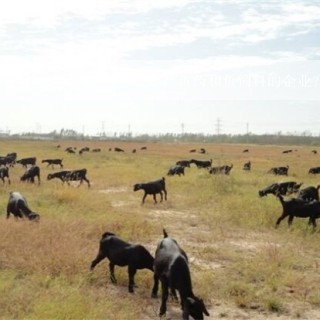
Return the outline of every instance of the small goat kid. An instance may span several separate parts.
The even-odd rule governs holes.
[[[144,204],[145,199],[148,194],[153,195],[154,201],[154,203],[157,203],[156,196],[156,194],[160,193],[161,198],[160,202],[164,201],[163,200],[163,192],[165,200],[167,200],[167,193],[165,183],[165,178],[163,177],[163,178],[158,180],[146,183],[138,183],[134,185],[133,190],[136,191],[140,190],[144,190],[144,195],[142,199],[142,204]]]

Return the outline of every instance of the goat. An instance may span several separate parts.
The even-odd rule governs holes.
[[[93,270],[98,263],[105,258],[109,258],[109,262],[110,278],[112,283],[116,283],[116,279],[114,274],[114,270],[115,266],[128,266],[128,270],[129,280],[128,289],[130,293],[133,293],[135,284],[134,281],[134,277],[138,269],[147,269],[153,272],[153,267],[154,259],[151,255],[146,248],[141,245],[137,244],[133,244],[126,242],[119,238],[114,234],[109,232],[105,232],[102,236],[100,242],[99,251],[95,259],[91,263],[90,269]]]
[[[176,162],[176,165],[178,165],[186,167],[190,167],[190,160],[180,160]]]
[[[320,172],[320,167],[313,167],[309,169],[308,173],[311,174],[319,174]]]
[[[7,220],[10,216],[10,213],[12,213],[16,219],[25,217],[29,219],[29,220],[33,220],[37,221],[40,219],[40,215],[37,213],[32,211],[28,206],[26,199],[18,192],[10,192],[9,194],[9,198],[7,206]]]
[[[251,171],[251,162],[249,161],[245,163],[244,162],[243,169],[245,171]]]
[[[190,161],[190,165],[192,163],[196,165],[198,169],[199,168],[207,168],[211,167],[212,163],[212,159],[211,159],[208,161],[199,160],[191,159]]]
[[[292,181],[288,181],[290,182],[275,183],[263,189],[258,192],[260,197],[267,196],[265,195],[271,194],[276,195],[278,194],[283,195],[287,195],[293,193],[298,192],[302,184],[303,183],[297,184],[299,183]]]
[[[268,173],[272,173],[276,175],[288,175],[288,171],[289,167],[288,165],[285,167],[274,167],[269,170]]]
[[[316,186],[318,187],[310,186],[300,190],[297,196],[297,198],[299,198],[308,201],[315,201],[313,200],[319,201],[319,191],[320,185]]]
[[[209,168],[209,173],[212,174],[224,174],[228,175],[233,167],[233,163],[231,166],[227,165],[213,167]]]
[[[173,165],[175,166],[171,166],[168,171],[167,175],[172,176],[176,174],[180,176],[182,175],[180,174],[184,175],[184,171],[185,167],[180,165]]]
[[[134,185],[133,190],[136,191],[140,190],[144,190],[144,195],[142,199],[142,204],[144,204],[145,199],[148,194],[153,195],[154,201],[154,203],[157,203],[156,196],[156,194],[160,193],[161,198],[160,202],[164,201],[163,200],[163,193],[161,192],[164,192],[164,197],[166,201],[167,199],[167,193],[165,183],[165,178],[163,177],[163,178],[158,180],[146,183],[138,183]]]
[[[293,198],[285,201],[281,195],[277,195],[282,205],[283,211],[280,217],[277,219],[275,227],[277,228],[282,220],[289,216],[288,221],[288,225],[291,226],[293,221],[294,217],[309,218],[308,225],[312,224],[314,229],[316,226],[316,220],[320,215],[320,201],[315,201],[311,202],[301,199],[297,198]]]
[[[63,164],[62,163],[63,159],[45,159],[41,161],[43,162],[41,163],[47,163],[47,167],[49,167],[51,164],[52,168],[54,168],[54,165],[60,165],[60,168],[63,168]]]
[[[9,168],[7,167],[1,167],[0,170],[0,178],[3,182],[3,183],[5,182],[5,178],[7,178],[8,182],[9,185],[11,183],[9,175]]]
[[[27,164],[28,165],[34,166],[36,163],[36,157],[31,157],[29,158],[24,158],[16,161],[16,163],[18,163],[22,165],[23,167],[27,168]]]
[[[206,308],[202,299],[195,296],[193,292],[190,272],[188,264],[188,259],[185,252],[174,239],[170,238],[165,230],[163,230],[164,239],[159,242],[156,250],[154,262],[154,286],[152,290],[152,297],[156,299],[159,285],[159,280],[161,281],[162,291],[162,300],[160,308],[160,317],[166,314],[166,304],[169,292],[169,288],[173,293],[177,289],[179,293],[183,319],[189,319],[189,315],[195,319],[204,319],[203,314],[209,317],[209,313]]]
[[[24,181],[32,183],[36,182],[35,181],[35,177],[37,177],[38,181],[38,185],[40,185],[40,169],[39,167],[34,165],[26,170],[24,174],[21,176],[20,181]]]
[[[48,174],[47,179],[47,180],[51,180],[55,178],[56,178],[60,179],[63,183],[63,185],[66,181],[68,185],[70,185],[70,181],[80,181],[78,187],[84,182],[82,181],[86,181],[88,185],[89,188],[90,186],[90,182],[87,178],[86,176],[87,172],[87,169],[83,168],[84,169],[74,170],[66,170],[57,172],[50,174]]]

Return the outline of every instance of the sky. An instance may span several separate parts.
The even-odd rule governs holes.
[[[0,2],[0,106],[3,113],[0,131],[8,131],[12,133],[33,132],[47,133],[55,130],[72,129],[85,134],[101,134],[128,133],[137,134],[186,133],[223,134],[306,133],[319,136],[320,129],[320,1],[304,0],[160,0],[12,0]]]

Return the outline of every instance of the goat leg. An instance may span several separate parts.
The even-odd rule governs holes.
[[[152,298],[157,298],[158,296],[158,289],[159,283],[159,279],[154,273],[154,284],[151,295]]]
[[[136,269],[130,265],[128,267],[129,280],[129,284],[128,289],[130,293],[134,293],[134,288],[135,284],[134,281],[134,277],[136,273]]]
[[[112,282],[112,283],[116,283],[117,281],[114,274],[114,269],[115,265],[111,262],[109,263],[110,277],[110,278]]]
[[[162,300],[160,308],[160,312],[159,315],[162,316],[165,314],[167,309],[166,304],[168,297],[168,285],[167,280],[163,280],[161,281],[162,287]]]

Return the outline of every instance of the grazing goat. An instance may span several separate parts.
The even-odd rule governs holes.
[[[33,220],[37,221],[41,218],[39,214],[32,211],[28,206],[26,199],[18,192],[10,192],[7,207],[7,220],[10,216],[10,212],[11,213],[13,214],[15,218],[23,218],[25,217],[29,219],[29,220]]]
[[[196,165],[198,169],[199,168],[207,168],[211,167],[212,163],[212,159],[211,159],[208,161],[199,160],[191,159],[190,161],[190,165],[192,163]]]
[[[29,168],[28,168],[20,179],[22,181],[31,182],[29,183],[34,183],[35,181],[35,177],[37,177],[39,186],[40,184],[40,168],[37,166],[33,166]]]
[[[0,178],[3,182],[4,184],[5,182],[5,178],[7,178],[8,182],[9,185],[11,182],[9,176],[9,168],[7,167],[1,167],[0,170]]]
[[[315,201],[313,200],[319,201],[319,191],[320,185],[316,186],[318,187],[310,186],[300,190],[297,196],[297,198],[299,198],[310,202],[311,201]]]
[[[78,153],[80,154],[78,155],[81,155],[85,152],[89,152],[90,150],[90,148],[88,147],[84,147],[80,149]]]
[[[176,162],[176,165],[178,165],[186,167],[190,167],[190,160],[180,160]]]
[[[124,152],[124,150],[120,148],[116,147],[114,149],[115,152]]]
[[[47,163],[47,167],[51,165],[52,167],[53,169],[54,167],[54,165],[60,165],[60,168],[63,168],[63,164],[62,163],[63,159],[46,159],[42,160],[42,163]]]
[[[269,170],[268,173],[271,173],[277,175],[288,175],[288,171],[289,167],[288,165],[285,167],[274,167]]]
[[[169,288],[173,293],[177,289],[179,293],[181,306],[183,314],[182,315],[183,319],[189,319],[189,315],[195,319],[204,319],[203,314],[209,317],[209,313],[206,308],[202,299],[200,299],[194,295],[192,288],[191,276],[188,264],[188,259],[186,253],[180,247],[176,241],[168,236],[165,230],[163,230],[164,238],[158,244],[155,255],[154,266],[154,286],[152,290],[152,297],[156,299],[159,285],[159,280],[161,281],[162,289],[162,300],[160,308],[160,316],[165,315],[167,309],[166,304],[168,298]]]
[[[165,200],[167,200],[167,193],[165,183],[165,178],[163,177],[163,178],[158,180],[146,183],[138,183],[134,185],[133,190],[136,191],[140,190],[144,190],[144,195],[142,199],[142,204],[144,204],[145,199],[148,194],[153,195],[154,201],[154,203],[157,203],[156,196],[156,194],[160,193],[161,198],[160,202],[164,201],[163,200],[163,192]]]
[[[302,199],[296,198],[290,199],[285,201],[281,195],[277,195],[282,205],[283,211],[280,217],[277,219],[275,227],[277,228],[282,220],[288,217],[288,225],[291,226],[293,221],[294,217],[309,218],[308,224],[312,224],[315,229],[316,225],[316,220],[320,215],[320,202],[316,201],[310,202]]]
[[[180,174],[184,175],[184,171],[185,167],[180,165],[173,165],[175,166],[171,166],[168,171],[167,175],[172,176],[176,174],[180,176],[182,175]]]
[[[245,171],[251,171],[251,162],[249,161],[245,163],[244,162],[243,169]]]
[[[261,197],[265,196],[269,194],[278,195],[276,194],[284,195],[288,195],[293,193],[298,192],[302,184],[303,183],[297,184],[299,183],[292,181],[288,181],[290,182],[275,183],[263,189],[258,192],[260,197]]]
[[[308,172],[310,174],[319,174],[320,172],[320,167],[312,167],[314,168],[310,168]]]
[[[222,166],[218,166],[209,168],[209,173],[212,174],[224,174],[228,175],[233,167],[233,165],[229,166],[230,165],[224,165]]]
[[[138,269],[150,269],[153,273],[153,265],[154,259],[151,255],[146,248],[141,245],[137,244],[133,244],[126,242],[119,238],[115,234],[107,232],[102,235],[100,242],[99,251],[95,259],[92,261],[90,269],[93,270],[98,263],[105,258],[109,258],[109,262],[110,278],[112,283],[116,283],[116,279],[114,273],[114,266],[128,266],[129,283],[128,288],[129,292],[133,294],[135,285],[134,281],[134,277]]]
[[[8,166],[13,167],[16,162],[17,154],[18,153],[12,152],[14,153],[9,153],[5,156],[4,157],[0,157],[0,167],[1,165],[5,166]]]

